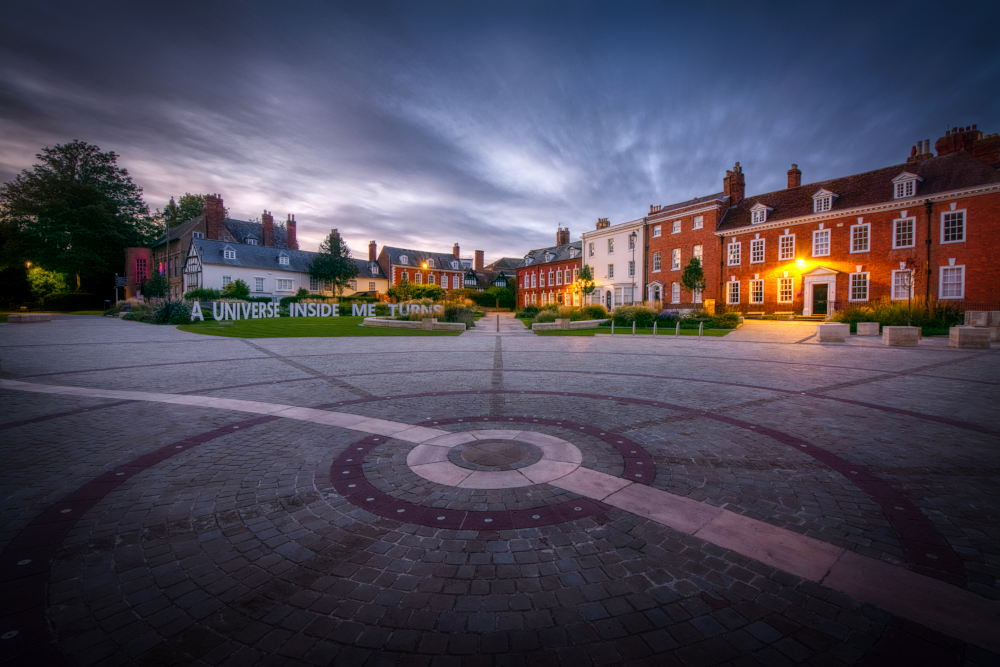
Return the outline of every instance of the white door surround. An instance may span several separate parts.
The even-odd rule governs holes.
[[[660,302],[666,302],[667,298],[664,291],[665,285],[662,281],[653,281],[647,285],[647,300],[651,303],[658,300],[654,298],[654,293],[658,287],[660,296]]]
[[[813,308],[813,285],[822,284],[828,285],[828,297],[827,317],[833,313],[833,304],[836,299],[836,279],[839,272],[826,267],[820,266],[807,273],[803,274],[803,296],[804,300],[803,305],[803,316],[811,316]]]

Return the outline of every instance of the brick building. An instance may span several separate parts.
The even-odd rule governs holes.
[[[581,305],[581,297],[577,283],[579,271],[582,266],[582,241],[571,242],[569,229],[560,227],[557,232],[557,244],[551,247],[532,250],[524,258],[516,270],[517,298],[518,308],[530,305],[543,306],[552,304]]]
[[[482,272],[484,268],[484,251],[480,250],[475,251],[475,258],[473,266],[468,266],[469,262],[461,258],[459,244],[455,243],[451,254],[424,251],[385,246],[377,254],[377,261],[388,281],[390,287],[405,280],[413,284],[436,285],[448,290],[463,288],[467,271],[470,267],[475,272]],[[369,258],[376,258],[376,245],[373,240],[369,245]]]

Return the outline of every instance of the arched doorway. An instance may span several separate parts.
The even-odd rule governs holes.
[[[606,292],[605,302],[606,300],[606,306],[608,310],[612,310],[612,293],[610,290]]]

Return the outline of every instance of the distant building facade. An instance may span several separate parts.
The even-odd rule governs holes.
[[[614,225],[606,218],[600,218],[595,229],[582,234],[583,265],[591,266],[595,287],[590,299],[591,303],[605,305],[608,309],[643,301],[644,275],[644,262],[645,218]]]
[[[517,300],[518,307],[555,305],[581,305],[581,296],[578,283],[581,260],[581,241],[571,242],[569,229],[560,227],[557,232],[557,244],[550,247],[531,250],[522,260],[516,270]]]

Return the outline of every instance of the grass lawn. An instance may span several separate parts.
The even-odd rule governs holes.
[[[179,330],[200,334],[244,338],[322,337],[397,336],[458,336],[461,332],[448,332],[360,327],[363,317],[338,317],[316,318],[308,317],[238,320],[230,325],[224,325],[214,321],[209,321],[178,325]]]
[[[535,331],[537,336],[593,336],[598,333],[611,334],[611,327],[596,327],[598,328],[567,330]],[[724,336],[733,330],[705,329],[702,335],[717,337]],[[632,332],[631,327],[620,327],[616,326],[614,335],[626,335],[631,336]],[[657,336],[665,336],[674,337],[675,332],[673,328],[657,329]],[[698,336],[698,329],[681,329],[681,336]],[[636,335],[652,335],[653,328],[636,328]]]

